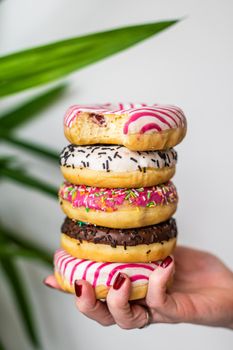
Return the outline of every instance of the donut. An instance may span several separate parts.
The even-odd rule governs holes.
[[[101,226],[113,228],[134,228],[156,224],[165,221],[171,217],[175,211],[177,206],[178,196],[175,187],[171,181],[164,184],[151,187],[144,187],[135,189],[119,188],[115,189],[91,187],[80,185],[75,185],[65,181],[61,186],[59,191],[60,205],[64,212],[69,218]]]
[[[61,171],[65,179],[73,184],[84,185],[99,187],[117,188],[121,187],[132,188],[153,186],[162,183],[166,182],[175,174],[175,167],[177,160],[177,152],[173,149],[165,151],[131,151],[124,146],[110,145],[79,146],[70,144],[64,148],[60,156]]]
[[[58,249],[54,255],[54,273],[57,281],[63,290],[74,294],[74,284],[75,280],[80,279],[88,281],[92,285],[95,290],[96,298],[99,299],[105,299],[109,289],[113,284],[119,272],[122,272],[128,275],[132,283],[131,294],[129,299],[132,300],[144,298],[146,294],[149,276],[158,266],[160,262],[142,263],[122,263],[100,262],[96,262],[92,260],[79,259],[72,256],[62,249]]]
[[[154,104],[150,105],[144,104],[124,104],[120,103],[116,104],[106,103],[108,104],[86,105],[75,105],[70,107],[67,111],[64,118],[64,130],[66,138],[72,143],[77,145],[100,144],[116,144],[123,145],[133,151],[143,151],[167,149],[171,148],[182,141],[186,133],[186,119],[182,110],[175,106]]]
[[[155,225],[132,229],[113,229],[84,223],[66,218],[61,229],[61,247],[74,257],[90,260],[110,262],[149,262],[158,260],[162,260],[172,253],[176,245],[177,229],[175,219],[172,218],[165,222]]]

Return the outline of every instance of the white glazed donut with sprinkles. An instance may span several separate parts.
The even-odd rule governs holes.
[[[142,151],[168,149],[181,142],[186,133],[186,119],[182,110],[178,107],[171,105],[162,105],[156,104],[148,105],[143,103],[139,104],[131,103],[125,104],[121,103],[115,104],[107,103],[100,105],[75,105],[69,108],[64,118],[64,129],[67,139],[72,143],[79,145],[95,144],[99,143],[108,144],[116,144],[123,145],[132,150]]]
[[[173,149],[162,151],[132,151],[123,146],[111,145],[102,145],[80,146],[70,144],[64,148],[60,156],[61,171],[66,180],[72,183],[77,184],[99,187],[107,187],[111,188],[124,187],[131,188],[136,187],[153,186],[168,181],[174,175],[177,158],[177,152]]]

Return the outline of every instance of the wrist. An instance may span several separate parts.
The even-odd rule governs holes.
[[[230,318],[229,316],[229,322],[227,326],[227,328],[231,329],[232,331],[233,329],[233,286],[232,284],[232,288],[229,289],[229,295],[230,293],[229,299],[230,299],[229,303],[228,307],[229,305],[230,316],[229,314]]]
[[[233,330],[233,321],[228,325],[227,329],[228,328],[232,330]]]

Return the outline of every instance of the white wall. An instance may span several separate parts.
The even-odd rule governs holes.
[[[189,130],[186,140],[178,147],[179,157],[178,171],[175,180],[180,196],[180,203],[177,215],[179,230],[179,243],[209,250],[217,254],[229,265],[233,266],[232,249],[233,238],[232,201],[233,196],[232,183],[233,161],[232,152],[233,104],[232,100],[233,56],[233,23],[232,18],[233,4],[232,0],[145,0],[141,1],[125,0],[112,1],[106,0],[43,0],[39,1],[25,0],[5,0],[0,4],[1,54],[58,39],[119,26],[171,18],[185,18],[182,22],[156,37],[127,51],[75,74],[69,80],[71,87],[68,93],[57,104],[46,110],[40,118],[19,131],[20,136],[61,149],[67,143],[62,134],[62,118],[67,106],[76,102],[137,101],[172,103],[182,107],[187,114]],[[232,333],[227,330],[187,325],[155,325],[144,330],[124,331],[116,327],[104,328],[85,318],[76,311],[73,297],[44,288],[41,281],[49,271],[35,264],[22,263],[35,308],[44,349],[48,350],[79,349],[114,350],[130,348],[138,350],[146,346],[162,350],[171,348],[195,350],[199,348],[216,349],[232,349],[233,343]],[[4,181],[1,185],[1,216],[4,223],[44,246],[54,250],[59,244],[59,230],[63,217],[56,202],[37,193]],[[0,303],[0,332],[10,349],[31,349],[23,336],[7,286],[1,275],[0,291],[2,295]],[[39,164],[31,157],[23,156],[29,163],[28,168],[34,173],[57,185],[62,181],[57,169],[43,162]],[[5,101],[2,108],[10,106],[15,99],[10,98]],[[12,153],[12,148],[4,149]],[[22,94],[23,99],[28,94]]]

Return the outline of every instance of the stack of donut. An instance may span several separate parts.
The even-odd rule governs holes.
[[[64,119],[65,135],[71,144],[65,147],[60,156],[61,171],[65,180],[59,191],[59,196],[61,208],[67,216],[61,228],[61,248],[56,251],[54,256],[55,276],[59,284],[65,291],[74,292],[74,283],[76,279],[84,279],[91,283],[98,299],[104,299],[119,272],[125,272],[132,281],[131,300],[143,298],[146,294],[149,275],[176,248],[177,230],[175,219],[171,217],[176,211],[178,198],[175,186],[170,180],[175,173],[177,154],[172,147],[181,142],[186,133],[186,121],[183,111],[178,107],[169,105],[123,104],[106,104],[101,105],[75,105],[68,109]]]

